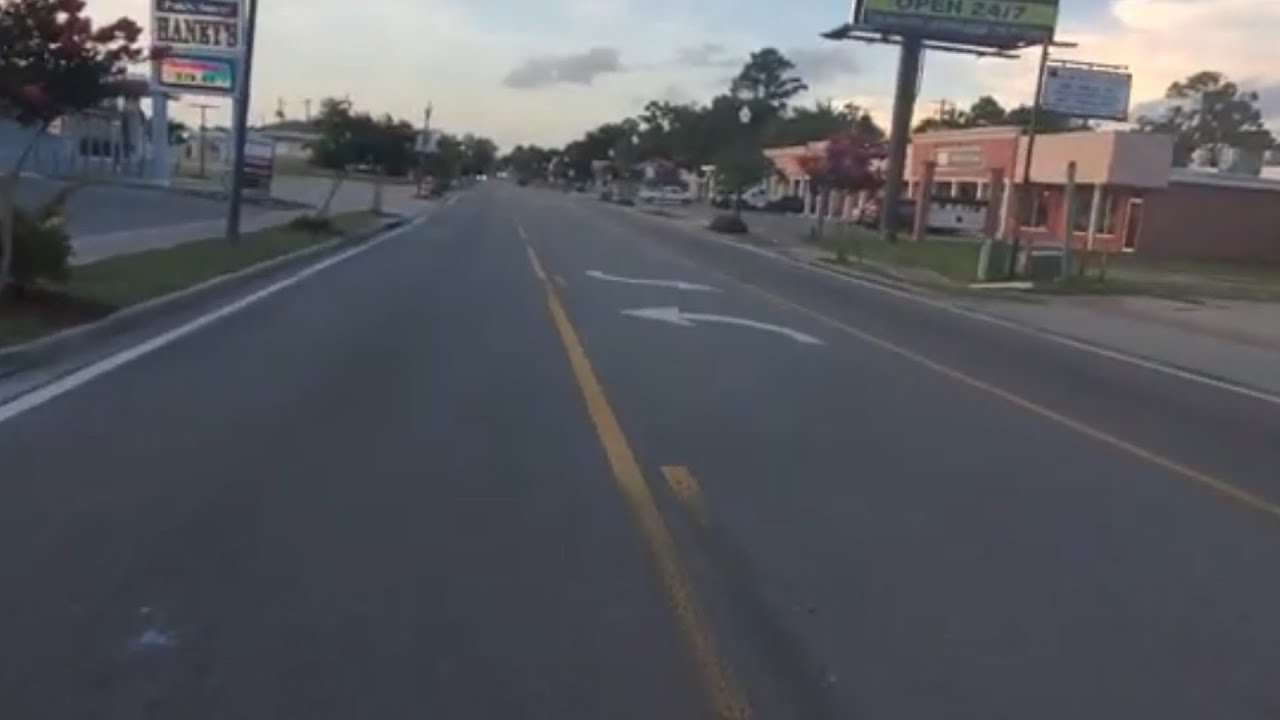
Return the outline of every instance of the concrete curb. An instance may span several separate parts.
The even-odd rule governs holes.
[[[92,323],[71,328],[47,337],[0,350],[0,379],[70,360],[114,338],[219,297],[232,294],[243,285],[275,275],[281,275],[335,252],[364,243],[410,222],[410,217],[397,216],[355,236],[335,239],[228,274],[213,278],[197,285],[126,308]]]

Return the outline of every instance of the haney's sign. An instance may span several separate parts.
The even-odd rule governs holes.
[[[166,47],[178,54],[195,52],[205,54],[213,53],[231,55],[238,57],[243,54],[243,25],[242,6],[240,0],[152,0],[152,37],[155,45]]]

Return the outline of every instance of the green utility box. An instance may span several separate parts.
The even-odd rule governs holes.
[[[977,278],[979,282],[1001,281],[1011,277],[1013,269],[1012,257],[1015,247],[1013,243],[987,238],[981,246],[977,271]]]
[[[1029,252],[1026,264],[1026,273],[1028,278],[1033,281],[1050,281],[1060,279],[1063,275],[1063,267],[1065,260],[1065,255],[1062,249],[1034,249]]]

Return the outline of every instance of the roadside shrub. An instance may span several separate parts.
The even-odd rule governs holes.
[[[45,281],[63,284],[70,276],[70,259],[73,253],[70,237],[65,224],[65,205],[74,187],[61,191],[49,202],[36,208],[15,207],[13,215],[14,229],[14,250],[10,291],[15,295],[21,297],[38,282]]]
[[[314,235],[331,235],[336,233],[336,229],[333,223],[329,218],[316,215],[302,215],[289,222],[289,228]]]
[[[727,234],[745,234],[749,230],[745,222],[740,218],[733,215],[721,214],[713,218],[709,224],[709,228],[716,232]]]

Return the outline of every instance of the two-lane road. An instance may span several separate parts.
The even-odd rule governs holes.
[[[1274,675],[1280,664],[1280,406],[1053,343],[893,294],[793,267],[586,199],[491,182],[414,227],[219,320],[0,421],[0,718],[914,718],[1274,718],[1280,710]]]

